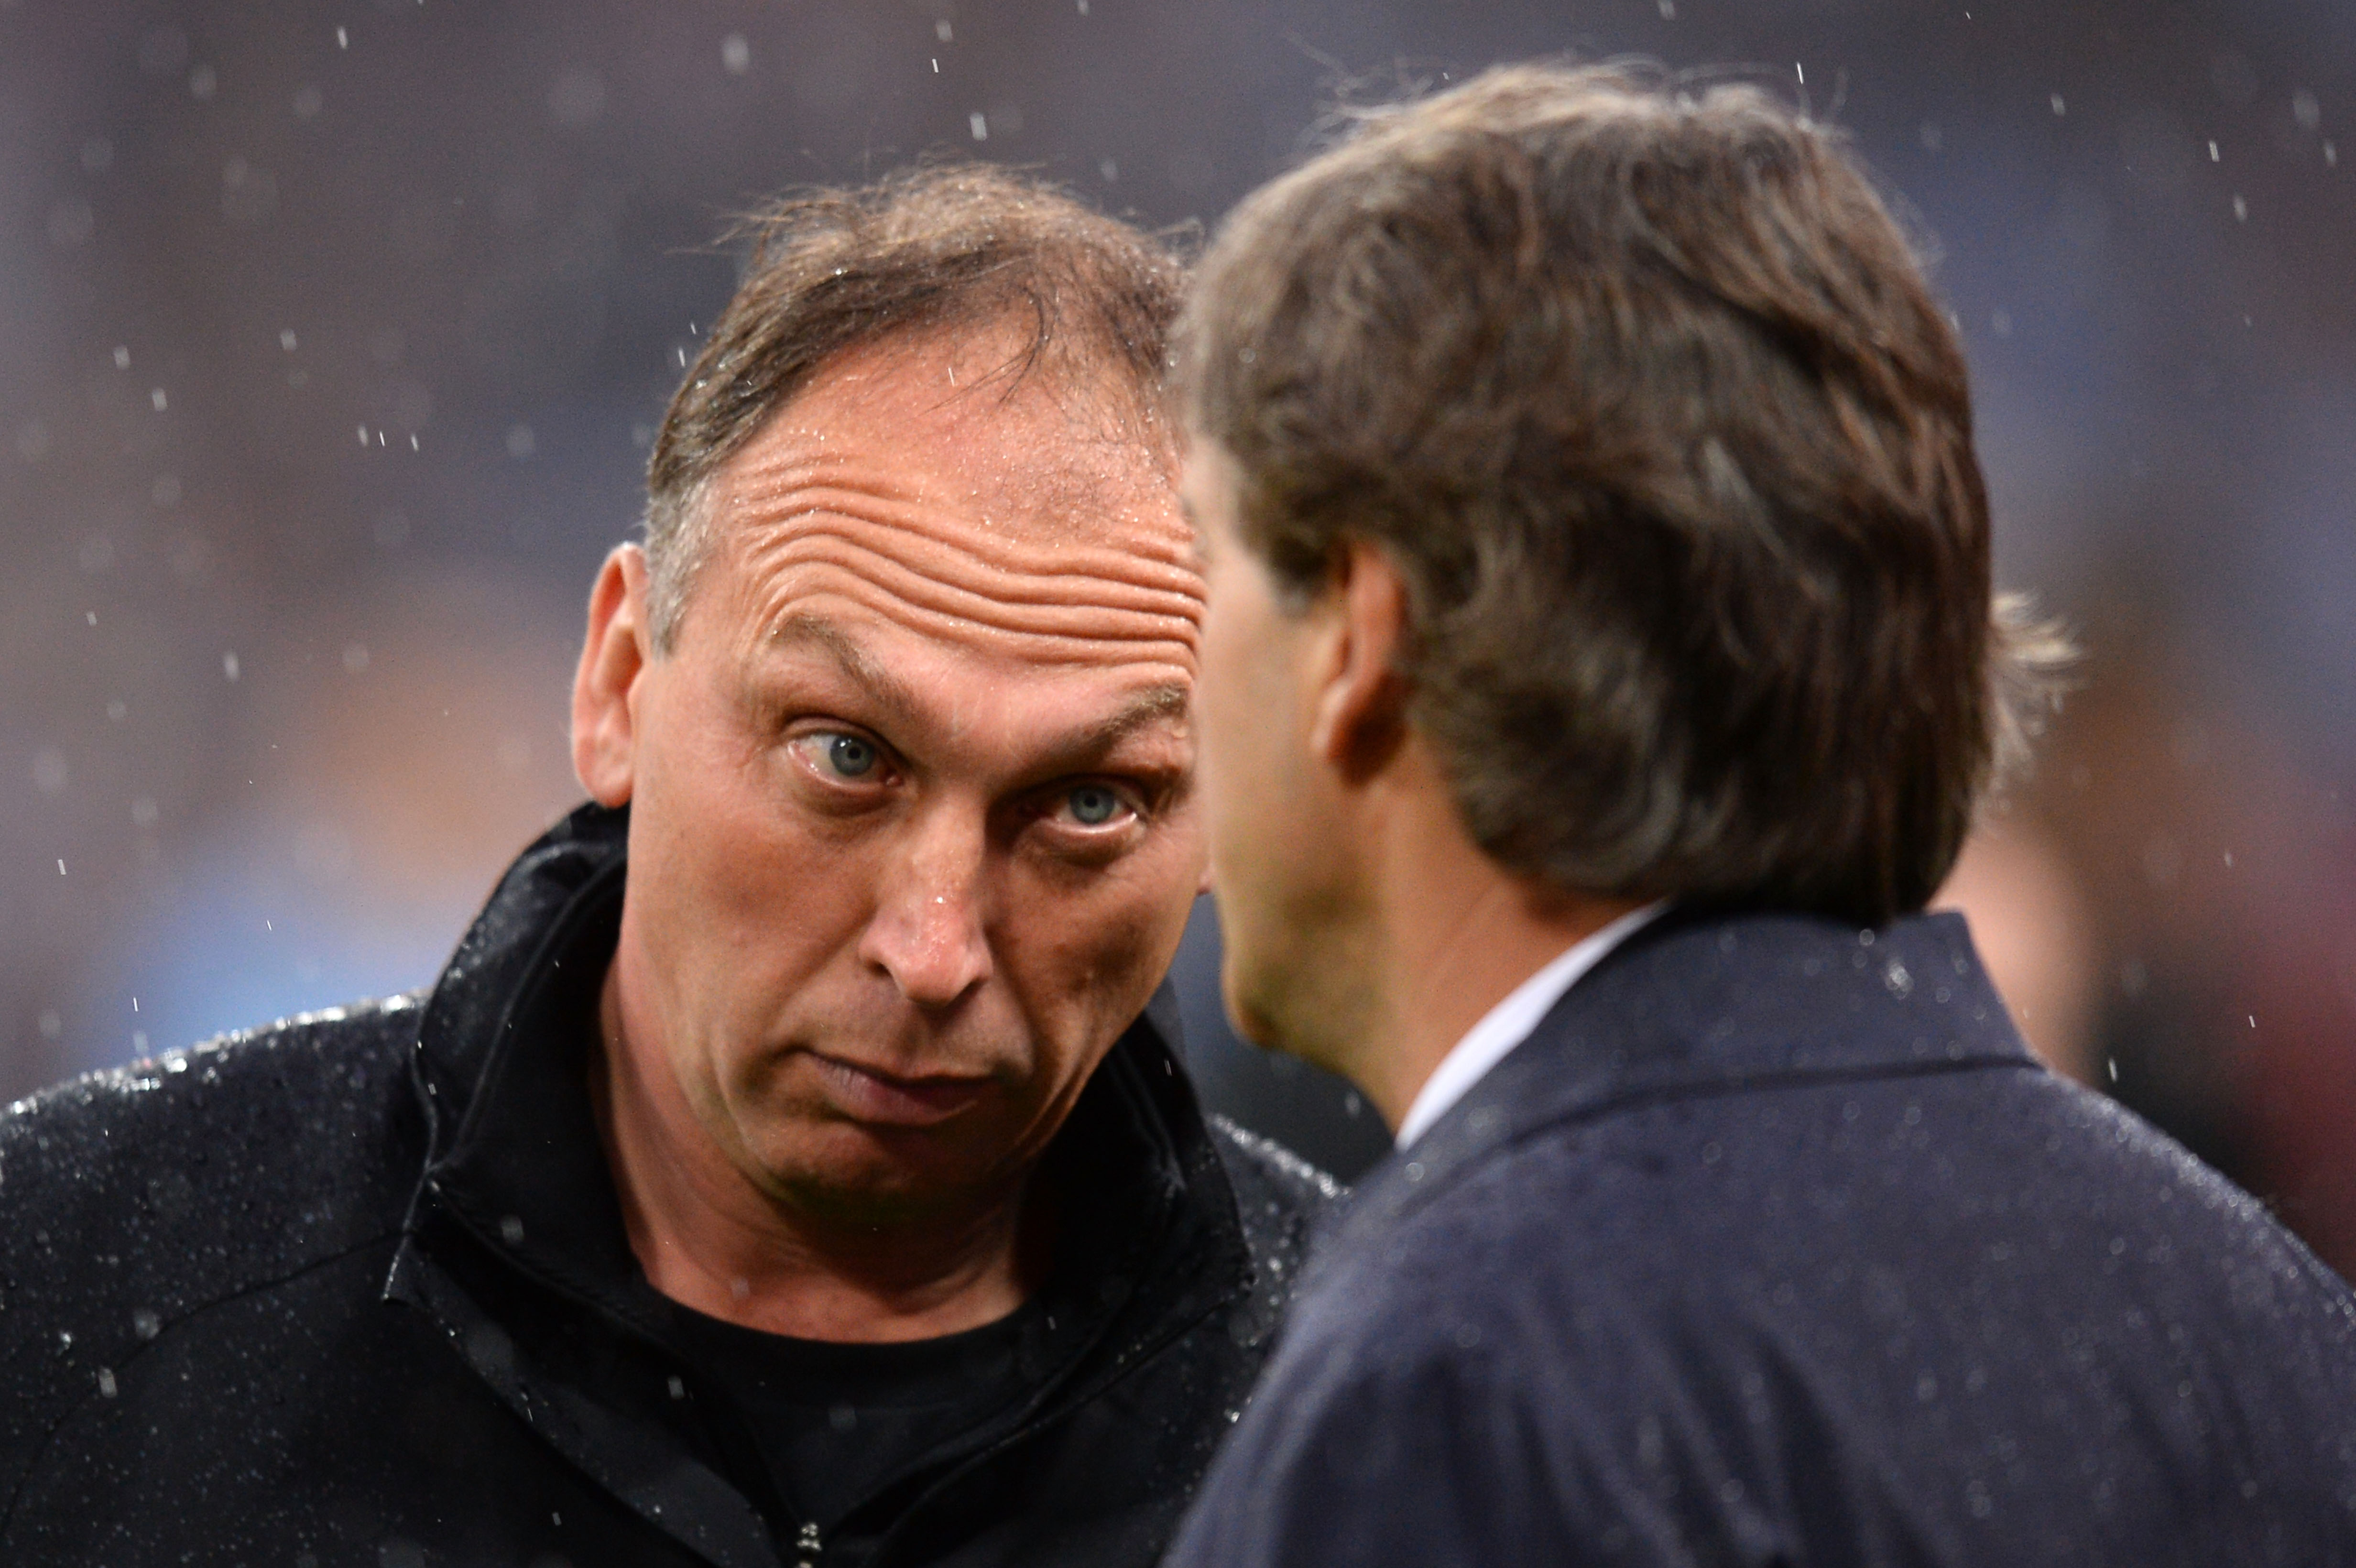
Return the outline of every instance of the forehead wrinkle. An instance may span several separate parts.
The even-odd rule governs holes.
[[[1106,667],[1111,665],[1162,665],[1192,679],[1196,662],[1195,640],[1190,635],[1156,636],[1142,627],[1130,636],[1074,635],[1037,630],[1011,630],[916,606],[879,592],[857,577],[830,572],[790,597],[803,613],[824,613],[812,605],[839,604],[867,613],[940,644],[969,648],[1033,665]]]
[[[1104,651],[1142,642],[1171,643],[1184,649],[1189,662],[1197,642],[1204,606],[1198,578],[1188,572],[1163,585],[1098,575],[1084,561],[1044,571],[1012,572],[959,549],[911,550],[898,531],[831,514],[810,514],[824,524],[772,531],[746,543],[748,578],[775,619],[795,602],[820,592],[844,597],[895,620],[919,623],[951,639],[974,635],[1048,640]]]
[[[1068,564],[1076,556],[1114,566],[1134,562],[1173,587],[1183,588],[1199,576],[1191,570],[1191,529],[1182,518],[1158,526],[1137,514],[1151,507],[1104,505],[1104,485],[1057,486],[1051,527],[1033,507],[1007,503],[994,518],[985,506],[978,521],[961,516],[962,507],[979,503],[980,492],[945,501],[883,469],[866,466],[848,456],[818,455],[752,464],[736,475],[725,506],[734,513],[759,512],[743,526],[760,529],[785,528],[816,513],[830,513],[895,528],[969,554],[1003,556],[1010,570],[1048,572]],[[1133,488],[1127,501],[1143,501],[1153,494],[1151,487]]]

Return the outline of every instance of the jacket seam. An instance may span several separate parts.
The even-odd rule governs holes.
[[[315,1260],[287,1273],[246,1285],[226,1294],[205,1300],[162,1327],[154,1339],[141,1344],[108,1371],[128,1368],[162,1341],[166,1335],[215,1309],[262,1292],[280,1287],[399,1236],[402,1232],[398,1227]],[[64,1425],[94,1398],[103,1396],[86,1392],[59,1413],[36,1445],[11,1488],[5,1509],[0,1509],[0,1533],[12,1529],[24,1492]]]

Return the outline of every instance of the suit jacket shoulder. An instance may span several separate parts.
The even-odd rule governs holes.
[[[1214,1468],[1171,1564],[1250,1568],[1311,1563],[1682,1562],[2356,1563],[2356,1297],[2258,1205],[2129,1113],[2044,1071],[2022,1051],[1953,928],[1923,922],[1860,944],[1856,933],[1734,922],[1667,933],[1558,1014],[1429,1136],[1366,1178],[1315,1262],[1255,1403]]]

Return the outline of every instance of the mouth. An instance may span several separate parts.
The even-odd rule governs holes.
[[[946,1121],[978,1103],[991,1089],[992,1081],[987,1077],[947,1075],[902,1076],[814,1052],[809,1056],[839,1109],[854,1121],[905,1126],[928,1126]]]

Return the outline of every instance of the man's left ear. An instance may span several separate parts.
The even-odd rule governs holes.
[[[1387,555],[1368,542],[1347,540],[1326,590],[1327,603],[1312,613],[1328,619],[1323,685],[1314,709],[1310,739],[1314,752],[1355,784],[1381,771],[1404,739],[1408,683],[1398,667],[1408,634],[1408,595],[1405,581]]]
[[[646,624],[648,570],[643,549],[626,542],[611,551],[600,570],[589,600],[586,635],[573,693],[572,743],[576,773],[591,796],[604,805],[619,806],[630,801],[634,787],[636,708],[640,678],[651,661],[650,635]]]

